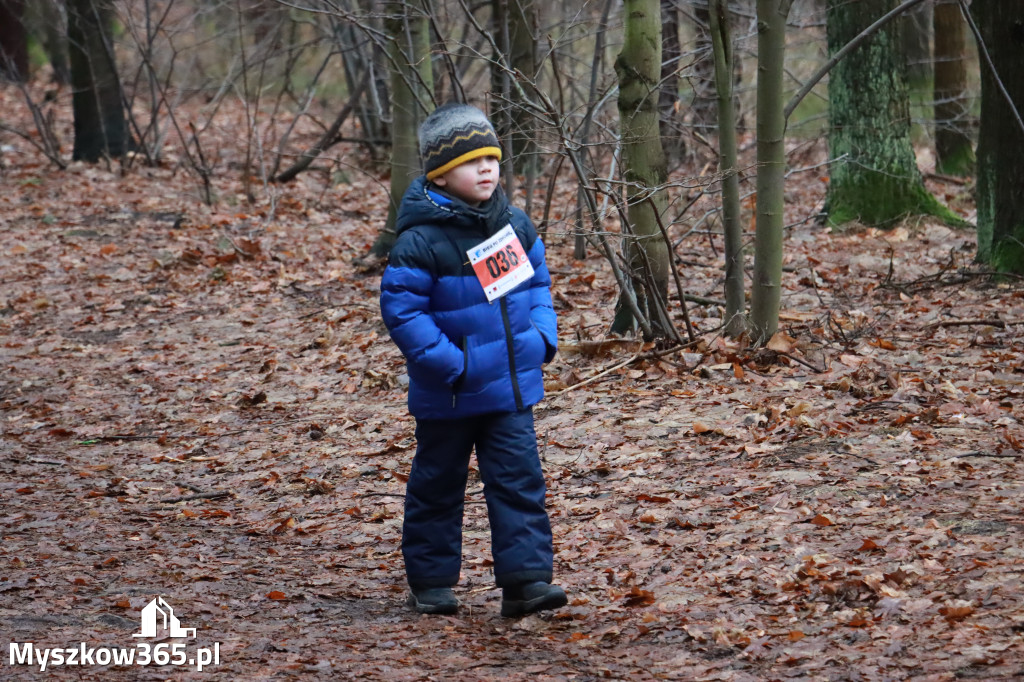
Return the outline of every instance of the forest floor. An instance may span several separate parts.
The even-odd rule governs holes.
[[[782,330],[768,350],[751,349],[721,336],[721,305],[688,303],[700,343],[672,351],[606,335],[616,288],[601,258],[574,261],[564,222],[574,189],[565,185],[546,238],[560,324],[561,355],[547,369],[548,398],[535,409],[556,545],[556,579],[570,593],[570,605],[557,612],[512,620],[499,617],[500,593],[493,585],[481,484],[473,471],[468,492],[461,611],[453,617],[417,616],[406,607],[400,543],[403,485],[416,444],[404,400],[404,365],[378,315],[379,271],[359,265],[386,214],[382,186],[367,176],[325,186],[313,172],[249,205],[235,176],[218,179],[215,207],[199,202],[196,179],[180,168],[73,166],[62,172],[6,138],[0,203],[0,677],[101,679],[648,680],[931,680],[1024,678],[1024,281],[995,279],[974,264],[975,234],[923,219],[885,231],[855,227],[837,234],[803,218],[819,210],[824,183],[797,176],[788,195]],[[9,642],[47,647],[134,647],[142,608],[160,595],[196,638],[183,640],[189,656],[219,643],[219,663],[197,673],[192,666],[34,666],[12,663]],[[679,268],[688,293],[720,299],[721,255],[717,237],[679,227]],[[970,219],[963,186],[930,185]]]

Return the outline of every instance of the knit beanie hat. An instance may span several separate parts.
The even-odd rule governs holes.
[[[502,155],[498,139],[493,126],[482,111],[473,106],[457,103],[449,103],[438,108],[425,119],[419,129],[419,147],[427,180],[433,180],[459,165],[483,156],[495,156],[500,160]]]

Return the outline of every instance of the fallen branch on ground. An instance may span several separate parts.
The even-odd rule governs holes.
[[[967,326],[984,325],[992,326],[1002,328],[1024,324],[1024,320],[1014,320],[1006,321],[998,319],[991,319],[980,318],[976,319],[968,319],[950,320],[935,322],[925,325],[924,329],[931,329],[939,327]]]
[[[173,503],[189,501],[201,499],[217,499],[230,496],[233,494],[224,490],[220,492],[215,492],[201,493],[171,498],[165,498],[158,500],[162,503]]]

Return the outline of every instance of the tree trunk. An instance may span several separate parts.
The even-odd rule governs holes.
[[[596,27],[586,103],[588,113],[583,123],[580,138],[580,156],[587,178],[596,177],[590,143],[590,136],[597,104],[599,80],[605,61],[605,49],[609,20],[614,0],[606,0]],[[588,190],[581,181],[577,187],[577,195],[574,222],[574,258],[583,261],[586,257],[586,238],[583,215],[588,203],[587,194]]]
[[[661,84],[659,94],[660,128],[662,143],[668,163],[674,167],[681,163],[686,152],[686,146],[682,133],[683,114],[679,94],[679,72],[682,54],[679,33],[680,26],[679,22],[680,10],[678,4],[679,0],[660,0],[662,21],[662,53]]]
[[[916,91],[925,89],[925,85],[932,75],[932,31],[933,19],[931,2],[923,2],[907,11],[897,20],[902,25],[902,45],[907,67],[906,74],[909,86]]]
[[[733,80],[733,66],[734,52],[728,19],[728,0],[710,0],[709,5],[711,37],[714,50],[716,85],[718,95],[719,171],[722,176],[722,208],[725,258],[726,333],[735,338],[746,332],[743,240],[740,212],[739,180],[737,164],[737,142]]]
[[[390,139],[388,77],[391,69],[378,39],[367,41],[359,28],[348,20],[333,20],[332,26],[338,50],[340,54],[346,83],[357,83],[363,73],[369,73],[369,84],[365,96],[358,101],[355,114],[358,119],[370,157],[375,163],[381,160],[382,155],[380,151],[382,142]],[[372,32],[381,34],[384,30],[379,12],[372,0],[354,0],[357,11]]]
[[[1024,274],[1024,173],[1024,161],[1020,151],[1024,148],[1024,77],[1024,22],[1018,0],[987,0],[971,4],[971,10],[983,42],[978,51],[987,51],[991,65],[983,57],[981,69],[981,112],[977,158],[977,184],[976,188],[978,243],[978,259],[992,265],[996,270]]]
[[[696,47],[697,57],[692,67],[693,76],[691,80],[693,91],[693,98],[691,106],[693,126],[702,134],[708,133],[717,124],[717,118],[714,110],[716,98],[715,91],[713,50],[709,28],[709,19],[708,4],[706,0],[695,0],[693,4],[694,26],[696,33]]]
[[[926,191],[918,168],[910,136],[909,98],[905,76],[905,64],[901,53],[900,22],[891,22],[837,64],[829,76],[830,157],[834,158],[826,203],[826,211],[831,226],[855,220],[874,226],[888,226],[908,215],[931,214],[953,223],[959,220]],[[852,3],[847,0],[828,0],[827,31],[829,53],[834,54],[877,19],[894,8],[894,0],[862,0]]]
[[[967,59],[964,20],[957,0],[939,0],[934,9],[934,102],[936,169],[941,173],[960,176],[973,174],[975,159],[972,141],[968,132],[970,128],[967,94]]]
[[[25,4],[24,0],[0,0],[0,77],[13,81],[26,82],[29,76],[29,66],[27,40],[24,18]]]
[[[56,83],[63,85],[69,84],[71,79],[68,54],[67,23],[63,0],[35,0],[26,4],[26,12],[24,17],[29,33],[39,40],[53,70],[53,78]]]
[[[539,29],[539,11],[538,4],[532,0],[506,0],[508,4],[507,13],[509,24],[509,57],[510,65],[525,76],[526,81],[522,83],[523,89],[528,96],[532,96],[533,88],[538,82],[539,75],[539,60],[536,39]],[[512,88],[511,93],[513,104],[510,114],[511,124],[511,151],[521,172],[528,174],[536,172],[539,166],[535,138],[535,118],[521,104],[517,88]]]
[[[273,0],[246,0],[241,4],[242,18],[248,29],[252,31],[254,43],[260,57],[265,57],[282,50],[283,46],[284,28],[288,20],[288,7]]]
[[[659,0],[624,0],[625,23],[623,48],[615,63],[619,84],[618,104],[622,144],[623,174],[627,189],[628,219],[631,237],[627,237],[627,256],[633,285],[642,312],[646,310],[653,338],[673,337],[674,328],[667,316],[667,298],[669,271],[669,252],[659,222],[665,210],[664,184],[667,180],[667,169],[659,131],[658,88],[661,71],[661,40]],[[628,307],[620,303],[612,328],[614,333],[626,333],[632,330],[636,321]]]
[[[752,340],[756,343],[765,343],[777,332],[781,295],[784,219],[785,124],[783,90],[786,25],[791,3],[787,0],[757,0],[758,39],[757,120],[757,156],[758,172],[756,184],[757,195],[754,275],[752,284],[751,321]]]
[[[430,54],[429,20],[421,0],[408,3],[392,3],[392,13],[385,22],[389,37],[388,50],[391,66],[392,115],[390,203],[386,224],[371,249],[373,255],[382,258],[388,254],[395,241],[395,224],[399,204],[414,177],[421,172],[418,145],[418,127],[423,118],[432,108],[433,81]]]
[[[74,141],[72,159],[96,163],[102,157],[115,158],[123,156],[127,150],[128,137],[121,86],[115,62],[110,30],[113,13],[112,0],[67,0],[68,37],[73,93]]]
[[[513,125],[511,103],[513,88],[511,76],[503,66],[509,63],[510,42],[509,9],[510,0],[491,0],[491,14],[492,32],[495,38],[489,73],[491,85],[489,113],[499,139],[506,150],[500,162],[500,174],[508,196],[513,196],[515,189],[515,164],[519,162],[508,150],[510,149]]]

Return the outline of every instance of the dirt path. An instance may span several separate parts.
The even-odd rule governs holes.
[[[808,224],[791,232],[780,353],[756,355],[715,335],[716,307],[692,308],[704,345],[659,358],[633,340],[598,345],[615,295],[598,260],[572,264],[568,239],[548,237],[564,350],[548,372],[549,398],[536,410],[556,540],[556,575],[570,593],[570,606],[552,616],[500,619],[479,480],[472,476],[468,495],[462,611],[456,618],[417,617],[405,608],[399,540],[403,483],[414,449],[413,424],[404,407],[402,362],[378,318],[376,275],[352,265],[373,238],[376,216],[357,187],[339,191],[330,210],[299,201],[281,205],[269,226],[258,213],[213,213],[168,188],[175,178],[148,169],[126,179],[85,167],[54,177],[35,167],[6,173],[12,191],[1,199],[0,292],[0,635],[4,679],[40,679],[51,674],[9,663],[8,641],[44,647],[132,647],[143,607],[159,594],[197,634],[187,650],[220,644],[220,663],[198,674],[183,666],[62,666],[52,674],[83,679],[461,679],[898,680],[1007,679],[1024,677],[1022,400],[1024,292],[1019,282],[996,283],[969,270],[973,236],[932,225],[831,236]],[[700,295],[715,296],[715,255],[696,239],[680,248],[708,267],[687,266],[687,286]]]

